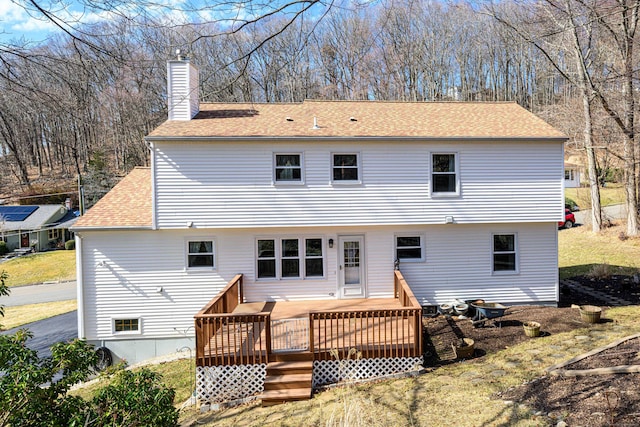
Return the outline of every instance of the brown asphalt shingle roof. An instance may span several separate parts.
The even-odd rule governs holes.
[[[80,218],[76,222],[73,229],[88,228],[147,228],[152,226],[152,209],[151,176],[150,167],[137,167],[132,171]]]
[[[389,137],[448,138],[565,138],[563,134],[527,110],[512,102],[394,102],[372,101],[307,101],[300,103],[275,104],[229,103],[216,103],[200,104],[200,111],[191,121],[168,121],[159,126],[148,136],[149,140],[176,137],[303,137]],[[319,129],[312,129],[316,118]]]

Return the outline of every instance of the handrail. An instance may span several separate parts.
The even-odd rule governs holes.
[[[399,299],[403,307],[421,308],[421,306],[402,274],[399,270],[394,270],[394,283],[395,297]]]
[[[196,317],[207,314],[216,314],[231,313],[239,304],[244,302],[243,289],[243,274],[236,274],[228,283],[215,297],[196,314]]]

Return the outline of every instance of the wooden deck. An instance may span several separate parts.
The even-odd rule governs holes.
[[[316,300],[276,302],[242,302],[242,275],[236,276],[223,291],[195,316],[196,322],[197,364],[203,366],[267,363],[278,353],[306,352],[315,360],[322,360],[345,356],[353,348],[364,358],[391,357],[415,357],[421,355],[422,345],[421,308],[400,273],[396,271],[394,281],[396,298],[376,299]]]

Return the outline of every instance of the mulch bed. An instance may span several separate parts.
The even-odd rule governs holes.
[[[640,374],[630,373],[626,374],[569,377],[550,375],[500,394],[498,398],[525,404],[533,410],[562,419],[570,426],[640,426]],[[571,304],[602,306],[605,318],[607,302],[578,292],[562,289],[560,307],[520,306],[510,307],[500,319],[501,328],[484,327],[474,328],[471,321],[449,316],[425,317],[423,323],[425,327],[425,366],[435,367],[451,363],[458,362],[451,345],[459,344],[462,338],[472,338],[475,343],[475,358],[499,351],[530,339],[523,332],[523,321],[535,321],[541,323],[541,334],[556,334],[587,326],[581,321],[578,309],[570,308]],[[640,364],[640,339],[634,339],[565,367],[565,369],[589,369],[622,365]],[[585,277],[571,278],[584,286],[590,287],[636,304],[640,304],[640,284],[630,276],[612,276],[605,280],[595,280]]]

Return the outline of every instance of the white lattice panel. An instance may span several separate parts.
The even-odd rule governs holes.
[[[422,357],[417,357],[413,358],[387,358],[365,359],[329,360],[314,361],[313,376],[313,387],[336,383],[348,380],[357,380],[378,377],[397,373],[414,371],[420,369],[422,362]]]
[[[264,389],[264,382],[266,375],[266,364],[257,364],[253,365],[240,365],[208,367],[196,367],[196,388],[197,398],[203,403],[220,403],[240,399],[262,393]]]

